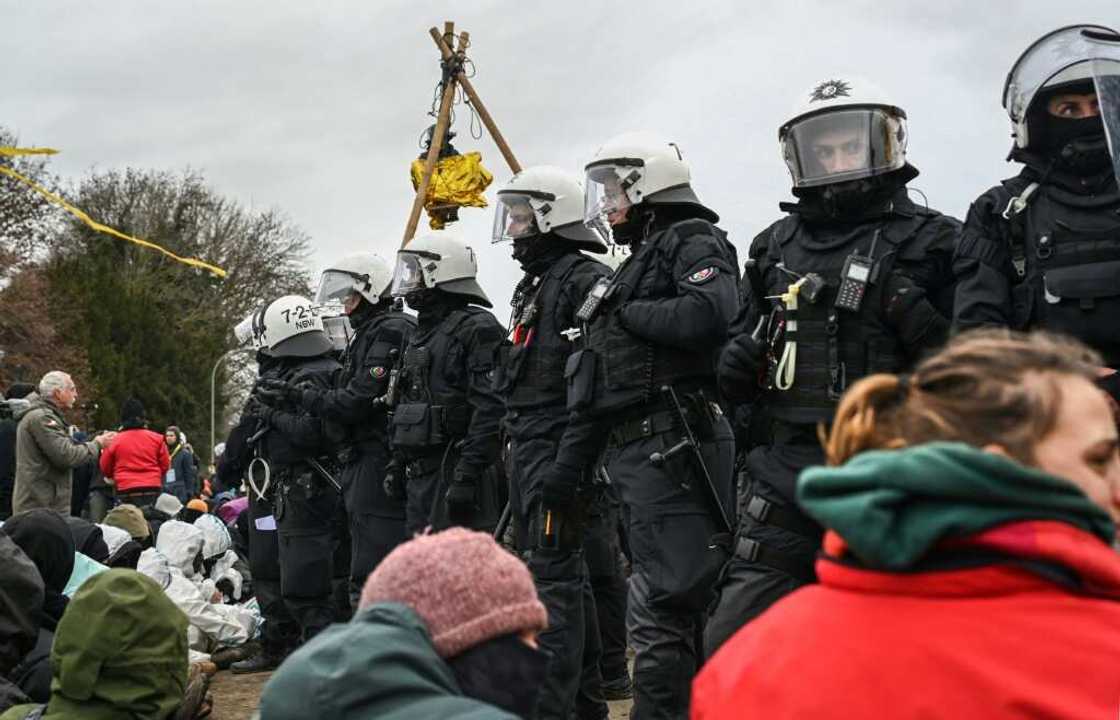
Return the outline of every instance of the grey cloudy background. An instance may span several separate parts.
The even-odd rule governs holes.
[[[802,94],[821,80],[858,73],[892,90],[910,117],[910,159],[923,173],[914,183],[938,209],[961,217],[975,195],[1016,170],[1004,162],[1010,133],[999,99],[1006,71],[1025,46],[1051,28],[1083,21],[1120,26],[1117,0],[993,2],[916,2],[798,0],[750,2],[547,2],[500,0],[449,2],[82,2],[0,0],[0,122],[19,133],[22,143],[58,147],[52,169],[75,180],[90,170],[135,167],[202,171],[217,190],[255,207],[279,207],[313,237],[312,273],[342,254],[359,249],[395,253],[412,197],[408,173],[438,78],[437,54],[426,29],[450,18],[472,35],[477,88],[523,165],[556,164],[578,171],[600,143],[620,131],[656,130],[677,142],[692,166],[694,185],[741,249],[778,214],[777,203],[789,196],[789,177],[779,157],[775,131]],[[480,251],[481,277],[500,314],[520,273],[503,246],[490,247],[491,211],[467,209],[458,230]],[[491,139],[471,140],[466,107],[458,107],[459,149],[480,149],[498,187],[510,174]]]

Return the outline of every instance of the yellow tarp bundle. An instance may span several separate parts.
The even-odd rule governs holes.
[[[487,203],[483,194],[492,181],[494,176],[482,165],[480,152],[470,152],[465,154],[449,156],[439,160],[432,176],[423,205],[429,214],[431,229],[442,229],[447,221],[448,211],[460,207],[486,207]],[[424,160],[418,159],[411,164],[411,177],[414,189],[418,187],[423,176]]]

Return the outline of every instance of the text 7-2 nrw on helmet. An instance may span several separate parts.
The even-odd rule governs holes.
[[[390,265],[382,256],[372,252],[361,252],[345,256],[323,271],[315,298],[316,305],[342,304],[352,292],[357,292],[369,303],[375,305],[382,299],[388,296],[393,277]]]
[[[477,281],[477,261],[475,251],[462,240],[446,231],[433,231],[415,237],[398,252],[398,259],[391,291],[392,297],[405,297],[409,294],[424,289],[438,289],[453,294],[462,295],[485,307],[493,306]]]
[[[852,181],[892,172],[905,166],[907,138],[906,114],[880,87],[862,78],[840,75],[814,85],[801,99],[791,118],[779,127],[779,139],[783,157],[789,169],[795,189]]]
[[[323,324],[317,308],[309,299],[296,295],[289,295],[276,299],[266,307],[263,314],[264,333],[271,354],[278,357],[314,357],[332,351],[332,345],[323,328]]]
[[[555,166],[538,166],[525,169],[513,176],[505,186],[498,191],[493,232],[493,242],[509,241],[551,233],[582,249],[597,253],[604,253],[607,248],[602,232],[583,225],[584,194],[578,179],[569,172]]]
[[[676,144],[654,134],[645,132],[631,132],[614,137],[603,145],[585,167],[585,199],[584,222],[588,227],[598,228],[619,223],[621,214],[630,207],[640,205],[687,205],[695,207],[701,216],[712,222],[718,221],[718,215],[701,204],[691,186],[690,169]]]

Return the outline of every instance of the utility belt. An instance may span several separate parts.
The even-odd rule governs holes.
[[[673,408],[657,409],[658,410],[613,425],[608,436],[608,447],[618,448],[639,440],[672,431],[680,431],[680,417]],[[716,420],[719,414],[718,407],[710,401],[702,390],[681,396],[685,419],[698,441],[706,441],[714,437]],[[655,408],[663,404],[661,402],[647,404],[643,409]]]
[[[392,423],[392,443],[395,448],[421,449],[442,446],[460,439],[466,435],[470,419],[470,408],[465,405],[434,405],[423,403],[407,403],[396,406]]]

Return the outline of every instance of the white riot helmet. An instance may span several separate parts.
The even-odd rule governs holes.
[[[477,282],[477,260],[474,250],[462,240],[445,231],[433,231],[413,238],[397,255],[398,259],[391,291],[392,297],[404,297],[413,292],[424,289],[439,289],[449,293],[466,296],[475,302],[489,308],[493,305]]]
[[[296,295],[288,295],[275,300],[266,307],[263,313],[264,331],[270,353],[278,357],[315,357],[331,351],[333,346],[324,330],[322,321],[317,308],[309,299]]]
[[[779,128],[779,138],[782,154],[791,174],[794,189],[841,183],[890,173],[905,167],[907,141],[906,114],[879,86],[859,77],[837,76],[817,84],[804,95],[790,119]]]
[[[494,242],[509,241],[551,233],[568,241],[578,248],[596,253],[606,252],[606,243],[601,233],[583,225],[584,194],[578,179],[566,171],[554,166],[535,166],[519,172],[498,192],[492,238]]]
[[[622,222],[629,207],[640,205],[688,205],[700,210],[699,216],[712,222],[718,221],[718,215],[701,204],[690,184],[690,169],[676,144],[651,133],[633,132],[616,136],[602,146],[586,166],[584,223],[591,228],[602,228]]]
[[[375,305],[381,300],[388,297],[393,277],[389,263],[378,254],[370,252],[362,252],[345,256],[323,271],[314,301],[319,305],[342,304],[352,292],[358,292],[370,305]]]
[[[1005,82],[1002,103],[1011,120],[1016,146],[1024,149],[1030,147],[1031,137],[1028,126],[1034,103],[1040,92],[1059,90],[1066,85],[1091,84],[1097,95],[1102,119],[1115,157],[1120,151],[1120,46],[1120,35],[1108,27],[1097,25],[1074,25],[1052,31],[1029,46],[1012,67]]]
[[[241,346],[255,350],[260,350],[268,346],[263,320],[263,307],[255,310],[234,327],[234,334],[236,339]]]

